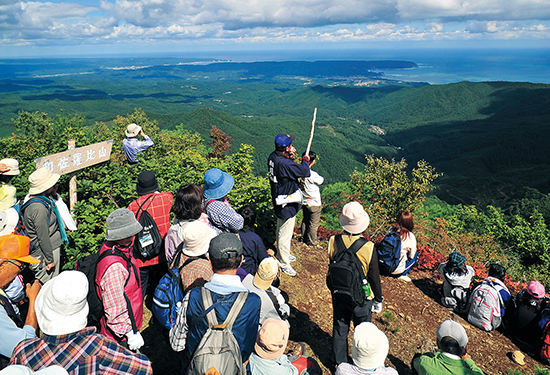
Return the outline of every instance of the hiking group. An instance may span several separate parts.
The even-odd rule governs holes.
[[[317,231],[322,206],[319,187],[324,179],[310,168],[318,158],[314,151],[303,155],[300,163],[295,162],[294,135],[279,133],[275,138],[275,149],[268,158],[268,171],[276,223],[276,246],[267,246],[254,231],[256,210],[248,204],[235,211],[227,198],[236,180],[229,174],[215,167],[205,172],[203,185],[183,184],[174,195],[161,191],[155,173],[144,169],[138,176],[135,189],[139,197],[126,208],[115,209],[106,219],[105,241],[99,249],[76,262],[75,269],[61,272],[61,251],[67,242],[66,229],[74,227],[57,192],[59,175],[42,168],[29,175],[30,192],[21,203],[15,197],[16,191],[9,180],[20,173],[16,159],[1,159],[0,231],[0,375],[26,370],[43,373],[96,374],[152,374],[152,363],[139,350],[156,343],[146,341],[140,331],[144,318],[144,298],[151,296],[153,320],[163,328],[182,374],[322,374],[317,361],[306,355],[303,342],[286,351],[290,332],[288,299],[280,289],[279,270],[291,277],[298,275],[291,263],[297,261],[290,248],[298,211],[304,210],[302,241],[309,246],[318,247]],[[390,346],[387,336],[372,323],[372,314],[382,312],[384,300],[379,275],[392,276],[404,283],[412,282],[408,274],[418,258],[413,217],[409,211],[401,212],[378,246],[363,236],[371,220],[361,203],[352,201],[343,206],[339,221],[343,231],[328,240],[329,267],[326,282],[333,299],[332,363],[327,365],[337,374],[397,374],[396,370],[385,365]],[[471,323],[485,330],[495,329],[513,318],[521,323],[521,334],[531,331],[526,340],[538,337],[541,353],[550,353],[550,341],[540,340],[550,318],[543,285],[533,282],[517,299],[517,307],[503,282],[506,270],[500,265],[491,265],[488,278],[470,290],[473,273],[462,255],[454,251],[440,268],[443,280],[441,304],[465,315]],[[468,336],[460,324],[447,320],[437,330],[438,353],[415,355],[411,368],[417,374],[482,374],[467,353]],[[154,144],[136,124],[129,124],[124,145],[130,168],[140,168],[136,155]],[[347,339],[352,320],[354,329],[350,359]]]

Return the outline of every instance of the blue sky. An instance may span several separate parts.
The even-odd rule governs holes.
[[[344,48],[348,46],[375,46],[387,48],[411,47],[417,45],[437,47],[472,46],[481,48],[497,46],[550,48],[550,0],[245,0],[118,0],[38,1],[0,0],[0,57],[84,55],[126,53],[183,52],[202,50],[227,50],[325,48]]]

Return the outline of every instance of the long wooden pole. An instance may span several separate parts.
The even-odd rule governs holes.
[[[315,107],[313,117],[311,129],[310,136],[306,150],[305,155],[308,155],[309,157],[309,153],[313,137],[317,111],[317,107]]]

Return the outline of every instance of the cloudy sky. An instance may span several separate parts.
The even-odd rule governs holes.
[[[550,48],[550,0],[209,0],[64,0],[42,1],[0,0],[0,57],[36,55],[106,54],[120,52],[159,52],[226,49],[303,48],[314,46],[332,47],[350,45],[411,45],[418,44],[438,46],[466,45],[487,46],[529,46]]]

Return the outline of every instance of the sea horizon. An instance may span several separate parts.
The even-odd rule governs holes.
[[[245,51],[206,51],[168,54],[164,53],[135,55],[131,56],[124,55],[63,57],[26,57],[0,59],[1,72],[0,79],[17,78],[35,78],[97,74],[100,70],[117,69],[124,70],[139,69],[143,67],[195,63],[205,63],[221,61],[228,62],[292,61],[346,60],[371,61],[388,60],[411,61],[417,64],[418,68],[376,71],[382,72],[387,79],[410,82],[426,82],[430,84],[445,84],[466,81],[474,82],[495,81],[550,83],[550,48],[483,49],[440,48],[434,49],[333,49]]]

